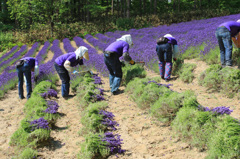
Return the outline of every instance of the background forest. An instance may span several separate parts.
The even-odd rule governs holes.
[[[0,0],[0,52],[8,50],[17,44],[30,44],[37,41],[42,43],[47,40],[51,41],[55,39],[71,38],[75,36],[83,37],[87,34],[92,34],[103,33],[108,31],[123,30],[127,30],[134,27],[135,29],[161,25],[165,25],[198,19],[202,19],[233,14],[240,13],[240,0],[154,0]]]

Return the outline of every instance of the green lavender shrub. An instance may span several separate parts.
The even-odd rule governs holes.
[[[21,153],[19,157],[21,159],[27,159],[38,158],[36,157],[38,154],[39,153],[35,150],[31,148],[25,148]]]
[[[109,150],[106,146],[107,144],[106,142],[101,140],[101,136],[105,136],[104,135],[103,133],[94,133],[90,132],[85,136],[85,140],[81,145],[81,149],[79,154],[78,155],[78,159],[85,159],[102,158],[106,158],[110,154]]]
[[[224,116],[222,116],[218,117],[218,121],[216,122],[215,127],[216,128],[214,132],[209,139],[210,140],[208,146],[208,155],[207,159],[217,158],[220,159],[227,159],[240,158],[240,125],[238,120],[228,115]]]
[[[146,77],[146,72],[143,67],[138,64],[132,65],[127,64],[122,68],[123,74],[122,81],[122,85],[126,86],[130,81],[136,77],[142,78]]]
[[[82,128],[81,133],[89,133],[90,131],[93,132],[100,132],[102,130],[103,132],[106,128],[107,127],[102,124],[101,123],[103,119],[103,116],[99,114],[100,110],[102,110],[106,109],[107,105],[107,102],[96,102],[98,103],[93,103],[89,104],[89,106],[82,112],[83,116],[81,119],[81,123],[82,123],[84,127]]]
[[[194,74],[193,71],[196,67],[196,64],[185,63],[184,65],[183,63],[181,70],[180,69],[178,73],[177,73],[182,81],[187,83],[191,83],[192,82],[194,78]]]

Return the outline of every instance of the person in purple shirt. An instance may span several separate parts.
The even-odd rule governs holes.
[[[220,24],[216,30],[215,34],[218,41],[219,46],[220,50],[220,55],[221,63],[222,67],[228,66],[232,66],[232,47],[233,49],[232,43],[232,39],[235,43],[237,41],[236,38],[237,37],[239,36],[240,28],[240,18],[237,22],[233,21],[231,21]],[[238,46],[237,43],[236,46]]]
[[[135,63],[129,55],[129,47],[133,45],[131,35],[129,34],[125,35],[123,35],[123,36],[112,43],[105,49],[104,54],[104,61],[109,71],[109,81],[112,95],[115,95],[119,93],[119,88],[121,83],[122,77],[122,64],[119,59],[122,55],[124,59],[124,60],[128,62],[132,65],[136,64]]]
[[[20,59],[16,64],[16,68],[18,76],[18,87],[19,97],[20,99],[24,99],[23,84],[24,78],[26,82],[27,94],[27,98],[28,100],[31,96],[32,90],[31,75],[31,71],[35,71],[34,72],[35,79],[37,77],[39,73],[38,60],[36,58],[31,57],[27,57]]]
[[[159,60],[159,67],[160,75],[163,80],[164,78],[167,83],[170,79],[172,67],[172,57],[174,61],[176,61],[176,57],[179,51],[178,50],[178,46],[177,41],[171,34],[167,34],[163,36],[165,37],[160,37],[157,41],[156,50]]]
[[[86,47],[82,46],[81,46],[74,52],[72,52],[62,55],[55,59],[55,68],[62,82],[61,90],[62,92],[62,97],[66,98],[70,96],[69,95],[70,79],[69,72],[71,72],[75,73],[76,71],[73,72],[74,67],[78,65],[83,65],[83,58],[86,58],[84,59],[89,60],[88,50]]]

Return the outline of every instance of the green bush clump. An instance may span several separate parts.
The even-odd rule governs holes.
[[[240,124],[238,120],[228,115],[227,116],[221,117],[219,117],[217,123],[216,121],[215,128],[216,128],[210,139],[209,144],[209,151],[208,149],[209,156],[206,158],[213,158],[226,159],[239,158],[240,156],[240,150],[239,152],[240,146]]]
[[[130,82],[128,84],[125,90],[125,91],[129,93],[131,98],[137,103],[140,108],[145,109],[150,107],[159,97],[168,92],[172,92],[171,91],[170,89],[165,87],[165,86],[160,85],[160,86],[153,82],[148,83],[150,82],[148,81],[153,81],[158,82],[161,80],[160,77],[157,77],[152,79],[148,78],[142,78],[144,79],[139,78],[136,78]]]
[[[126,86],[130,81],[136,77],[143,78],[147,77],[146,76],[146,72],[142,66],[138,64],[133,65],[127,64],[121,69],[123,70],[122,85]]]
[[[177,58],[177,59],[174,63],[173,61],[172,72],[173,77],[174,76],[178,75],[178,73],[182,68],[184,64],[184,59],[181,57]]]
[[[166,124],[170,124],[175,117],[176,117],[176,113],[178,112],[181,107],[197,107],[198,105],[198,103],[196,97],[192,91],[186,91],[182,93],[173,92],[169,92],[165,93],[151,106],[150,110],[151,114],[159,120]]]
[[[183,64],[181,68],[177,74],[178,74],[180,78],[183,82],[190,83],[192,82],[194,78],[194,74],[193,71],[196,67],[196,64],[184,63],[186,64]]]
[[[56,91],[56,87],[52,82],[48,81],[42,81],[36,85],[33,91],[31,96],[40,96],[41,94],[46,92],[50,89],[55,89]]]
[[[89,105],[83,112],[83,117],[81,118],[81,122],[84,126],[82,130],[81,131],[82,133],[86,133],[91,131],[92,132],[100,132],[102,130],[103,132],[106,128],[107,127],[102,124],[101,123],[103,119],[103,116],[99,114],[100,110],[102,110],[106,109],[107,105],[107,103],[105,102],[96,102],[98,103],[93,103],[89,104]]]
[[[101,138],[101,136],[104,136],[104,134],[100,132],[101,133],[95,133],[89,132],[85,137],[85,141],[81,144],[81,148],[80,152],[78,156],[79,159],[85,159],[102,158],[106,158],[110,153],[108,148],[106,147],[107,143],[106,141],[102,141]]]
[[[193,107],[183,107],[177,113],[176,117],[173,121],[171,125],[173,129],[176,133],[176,136],[196,147],[202,151],[207,149],[207,145],[212,134],[215,130],[215,126],[216,120],[211,112],[205,111],[207,112],[201,111]]]
[[[38,154],[39,153],[35,150],[31,148],[28,148],[24,149],[21,153],[19,158],[22,159],[29,159],[36,158],[36,157]]]
[[[217,65],[212,65],[199,76],[199,84],[208,88],[214,91],[219,91],[225,94],[229,97],[231,98],[239,92],[240,88],[240,70],[226,67],[224,68],[223,68],[219,65],[215,64]]]

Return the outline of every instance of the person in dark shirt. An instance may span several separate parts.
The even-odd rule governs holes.
[[[84,59],[89,60],[88,50],[86,47],[82,46],[81,46],[74,52],[72,52],[62,55],[55,59],[55,68],[62,82],[61,90],[62,92],[62,97],[66,98],[69,97],[70,79],[69,72],[73,72],[73,67],[79,65],[83,65],[83,58],[86,58]]]
[[[238,39],[240,30],[240,18],[237,22],[233,21],[230,21],[220,24],[217,29],[215,33],[216,37],[217,38],[220,50],[220,55],[221,63],[222,67],[228,66],[232,66],[232,48],[233,48],[232,44],[232,40],[233,40],[236,46],[240,48],[239,44],[237,44]]]
[[[172,67],[172,57],[174,61],[176,61],[176,57],[179,51],[178,50],[178,46],[177,41],[171,34],[167,34],[163,36],[165,37],[160,37],[157,41],[156,50],[159,60],[159,67],[160,75],[163,80],[164,78],[167,83],[170,79]]]

